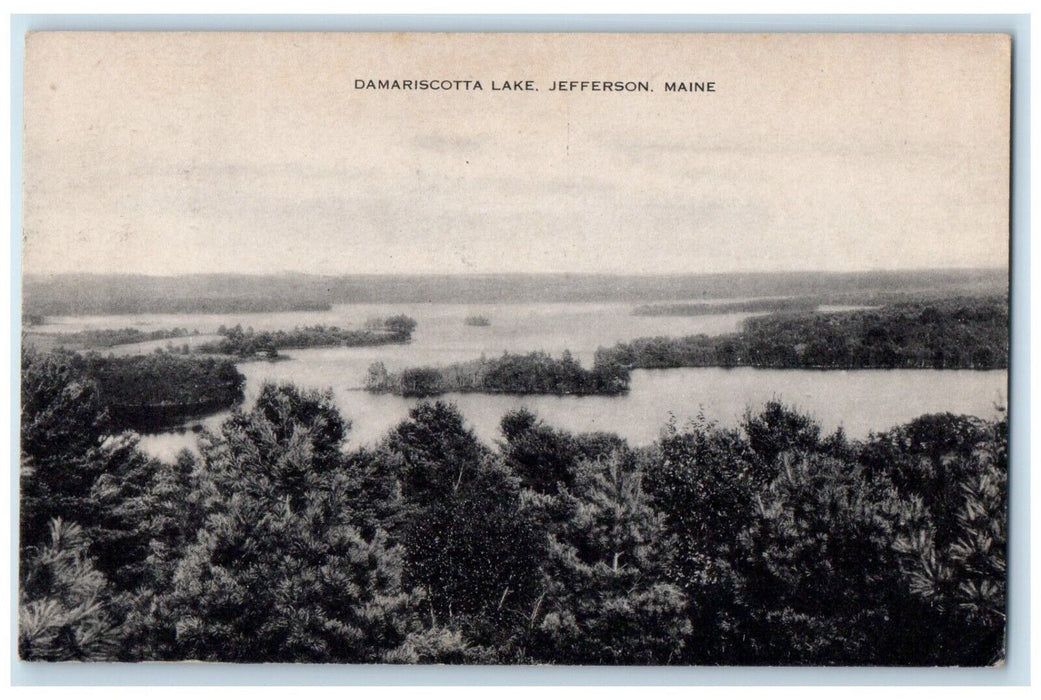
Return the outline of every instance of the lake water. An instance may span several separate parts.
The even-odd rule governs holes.
[[[597,348],[645,336],[732,333],[750,313],[687,317],[632,316],[632,304],[613,304],[417,305],[339,305],[328,311],[217,315],[173,314],[60,318],[33,330],[56,332],[132,327],[148,330],[182,327],[212,335],[221,324],[272,330],[319,324],[358,327],[370,318],[405,313],[419,322],[411,344],[360,348],[323,348],[284,351],[293,359],[275,363],[251,362],[238,365],[246,380],[246,403],[250,404],[265,381],[292,382],[302,387],[331,388],[338,406],[353,426],[348,438],[351,445],[373,445],[419,401],[388,395],[372,395],[360,390],[369,364],[379,359],[391,370],[418,365],[436,365],[511,352],[543,350],[557,355],[567,348],[588,367]],[[869,432],[884,430],[925,413],[947,411],[993,418],[1007,402],[1007,374],[1003,371],[868,370],[834,371],[701,368],[633,371],[630,393],[616,397],[576,397],[449,394],[442,397],[455,402],[480,437],[489,442],[499,438],[498,423],[504,413],[524,405],[554,426],[573,431],[603,430],[617,433],[635,445],[651,443],[671,417],[682,424],[700,414],[726,425],[735,425],[748,407],[754,410],[776,397],[816,417],[826,432],[842,426],[851,437],[865,437]],[[197,437],[190,431],[143,436],[142,448],[160,458],[172,458],[180,449],[193,447]],[[466,326],[463,322],[468,315],[485,315],[492,323],[487,327]],[[196,423],[215,428],[227,414],[218,414]]]

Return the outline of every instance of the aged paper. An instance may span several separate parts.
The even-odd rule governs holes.
[[[1011,37],[997,34],[523,34],[36,32],[26,37],[25,76],[19,653],[27,661],[82,660],[491,664],[987,666],[1005,655],[1010,82]]]
[[[132,271],[162,274],[226,270],[229,257],[240,272],[463,272],[512,271],[678,273],[701,271],[897,268],[1005,265],[1007,241],[1010,39],[1000,35],[595,35],[215,34],[54,33],[29,35],[26,66],[26,268],[27,272]],[[502,235],[514,245],[503,261]]]

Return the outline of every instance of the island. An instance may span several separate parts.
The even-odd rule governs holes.
[[[1007,298],[1001,297],[960,297],[944,300],[894,303],[881,308],[827,312],[777,313],[745,319],[739,332],[714,336],[659,337],[641,338],[596,351],[592,369],[586,369],[566,350],[559,360],[545,353],[511,354],[437,367],[413,367],[390,373],[380,361],[370,366],[365,385],[366,391],[413,397],[433,396],[448,393],[503,393],[527,395],[618,395],[628,392],[631,370],[695,367],[745,367],[779,369],[955,369],[987,370],[1007,368],[1009,351]]]
[[[388,372],[382,361],[374,363],[369,368],[365,389],[373,393],[387,393],[411,397],[432,396],[451,392],[468,393],[540,394],[563,395],[621,395],[629,390],[629,370],[609,363],[598,363],[590,370],[584,368],[566,350],[559,359],[543,352],[520,354],[504,353],[501,357],[489,359],[483,357],[477,360],[440,367],[424,367],[408,368],[400,372]]]
[[[254,331],[251,327],[243,330],[240,324],[228,329],[222,325],[218,331],[220,340],[199,344],[194,351],[198,353],[231,356],[242,359],[261,357],[272,359],[279,357],[278,351],[284,349],[341,346],[353,347],[408,343],[418,323],[413,319],[403,314],[384,318],[370,319],[363,329],[344,329],[337,326],[318,325],[294,328],[290,331]]]

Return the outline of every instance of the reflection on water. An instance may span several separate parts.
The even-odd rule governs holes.
[[[372,445],[406,415],[417,400],[360,391],[368,365],[379,359],[392,371],[406,366],[443,364],[507,352],[542,350],[556,354],[568,349],[588,367],[597,348],[645,336],[735,332],[748,313],[687,317],[632,316],[632,304],[451,304],[339,305],[328,311],[251,314],[170,314],[58,318],[36,330],[69,332],[83,329],[136,327],[145,330],[182,327],[208,335],[224,324],[270,330],[317,324],[357,327],[370,318],[406,312],[420,323],[410,344],[359,348],[321,348],[285,351],[293,359],[279,363],[251,362],[238,366],[247,379],[246,402],[250,405],[264,381],[291,382],[303,387],[331,388],[341,411],[354,424],[348,438],[351,445]],[[457,403],[480,437],[489,442],[499,438],[498,423],[505,412],[525,405],[553,426],[573,431],[603,430],[617,433],[634,444],[652,443],[671,416],[681,424],[703,412],[708,419],[734,426],[746,410],[777,397],[816,417],[826,432],[842,426],[851,437],[863,437],[929,412],[947,411],[990,417],[1006,402],[1006,373],[1002,371],[867,370],[823,371],[700,368],[633,372],[630,394],[618,397],[575,397],[451,394],[443,397]],[[197,435],[190,432],[143,436],[142,447],[165,459],[196,443]],[[470,315],[486,316],[492,324],[487,327],[466,326],[463,321]],[[214,429],[227,413],[200,422]]]

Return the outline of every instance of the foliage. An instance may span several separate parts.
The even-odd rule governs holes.
[[[100,456],[108,419],[94,382],[83,379],[71,366],[68,355],[56,353],[44,356],[28,353],[23,357],[22,374],[20,491],[20,543],[22,549],[42,542],[47,535],[48,522],[55,518],[73,518],[83,522],[91,517],[92,511],[89,495],[93,482],[104,472]]]
[[[21,444],[23,457],[39,461],[46,461],[65,454],[82,455],[100,444],[109,427],[104,403],[96,381],[84,375],[75,355],[71,353],[55,352],[43,354],[28,350],[23,353],[21,367]]]
[[[685,654],[685,661],[692,663],[734,663],[734,649],[743,633],[738,626],[736,606],[736,575],[734,571],[741,533],[754,513],[756,495],[775,473],[775,465],[759,460],[739,431],[724,429],[700,419],[681,430],[670,424],[664,432],[653,454],[647,458],[647,487],[655,507],[661,513],[665,523],[663,567],[665,578],[685,593],[688,603],[685,611],[693,629]]]
[[[499,623],[527,608],[537,595],[538,568],[546,540],[533,513],[521,501],[518,482],[503,464],[466,429],[457,408],[442,402],[420,405],[389,435],[384,448],[398,459],[402,487],[404,518],[405,572],[407,582],[423,588],[431,625],[451,623],[462,615],[464,624],[486,627],[483,633],[494,635],[502,629]]]
[[[543,352],[535,352],[522,355],[505,353],[501,357],[439,367],[408,368],[398,373],[388,373],[380,362],[369,368],[366,389],[372,392],[424,397],[453,392],[506,393],[527,395],[536,394],[616,395],[628,391],[629,371],[616,364],[598,363],[590,370],[586,369],[566,350],[558,360]]]
[[[87,552],[87,542],[82,529],[77,524],[55,519],[50,522],[49,541],[44,545],[33,549],[20,574],[18,645],[20,659],[31,661],[105,660],[111,658],[120,643],[119,629],[105,605],[106,579],[95,567]]]
[[[233,416],[203,451],[203,469],[212,479],[213,498],[206,521],[178,565],[167,605],[176,620],[177,656],[209,660],[252,661],[370,662],[402,641],[408,620],[405,607],[409,597],[400,589],[401,551],[387,543],[381,530],[366,540],[350,522],[347,476],[343,472],[340,450],[347,428],[328,395],[265,385],[252,412]]]
[[[914,601],[926,607],[917,609],[924,633],[917,641],[923,663],[995,664],[1004,658],[1007,536],[1007,424],[1003,421],[985,427],[971,454],[954,459],[960,465],[947,471],[954,474],[959,494],[951,523],[945,504],[940,509],[942,519],[931,513],[920,496],[915,493],[908,515],[902,519],[894,547],[902,579]]]
[[[885,483],[868,481],[862,470],[827,456],[789,454],[783,459],[779,473],[759,495],[750,525],[742,534],[738,568],[745,580],[743,600],[756,641],[751,651],[751,661],[808,664],[880,663],[885,648],[879,635],[888,629],[886,598],[896,587],[889,564],[892,533],[890,514],[895,493]]]
[[[560,488],[573,486],[581,454],[576,439],[566,432],[555,430],[541,422],[535,414],[524,408],[505,414],[500,423],[505,440],[500,448],[507,465],[520,479],[523,486],[541,493],[556,493]]]
[[[167,340],[186,337],[199,334],[197,330],[190,332],[185,328],[162,329],[151,331],[143,331],[137,328],[128,327],[121,329],[90,329],[72,333],[62,333],[55,336],[57,341],[61,344],[78,344],[87,347],[111,347],[119,345],[132,344],[160,340]]]
[[[201,435],[199,457],[186,453],[170,464],[143,456],[133,435],[114,433],[101,383],[86,371],[97,357],[23,354],[19,636],[21,658],[44,660],[164,660],[449,663],[986,665],[1004,659],[1007,527],[1007,422],[944,414],[926,415],[861,441],[824,435],[814,420],[775,400],[748,412],[736,430],[699,419],[685,426],[667,425],[654,445],[634,450],[614,434],[561,432],[524,408],[503,415],[499,443],[483,445],[450,402],[422,402],[374,448],[348,449],[350,422],[337,411],[331,393],[265,384],[250,411],[235,410],[216,432]]]
[[[643,338],[597,351],[597,363],[611,361],[633,368],[730,367],[849,369],[879,368],[996,369],[1008,367],[1008,306],[1006,297],[968,297],[926,301],[908,301],[889,304],[879,309],[821,313],[777,313],[745,319],[741,332],[716,336],[698,335],[676,338],[665,337]]]
[[[803,297],[799,298],[759,299],[731,302],[662,303],[637,306],[633,311],[633,315],[652,316],[694,316],[739,313],[790,312],[801,311],[812,312],[822,303],[821,299],[813,297]]]
[[[242,400],[245,379],[230,361],[210,358],[182,357],[160,354],[119,357],[58,351],[42,354],[30,350],[22,354],[23,387],[22,391],[23,419],[33,421],[23,429],[23,443],[27,454],[40,458],[43,452],[61,449],[80,456],[104,435],[127,428],[153,427],[180,421],[189,416],[229,407]]]
[[[758,414],[753,414],[750,410],[746,411],[742,426],[751,448],[766,464],[770,464],[783,452],[792,450],[803,452],[814,451],[821,447],[820,428],[811,418],[800,414],[776,400],[770,400]]]
[[[251,327],[244,330],[240,324],[231,328],[221,327],[218,332],[223,337],[218,341],[203,343],[196,348],[197,352],[236,356],[242,358],[264,355],[270,358],[278,357],[278,350],[286,349],[337,346],[355,347],[360,346],[371,346],[409,342],[417,324],[411,317],[400,315],[382,319],[372,319],[364,330],[343,329],[336,326],[318,325],[294,328],[290,331],[256,331]]]
[[[919,499],[936,527],[939,547],[947,547],[952,543],[957,529],[957,518],[964,499],[963,487],[966,481],[979,473],[980,464],[973,458],[979,448],[993,440],[990,427],[979,419],[946,413],[923,415],[904,425],[870,438],[861,451],[859,461],[875,474],[883,474],[895,483],[902,493]]]
[[[658,581],[662,520],[643,489],[644,475],[632,453],[621,447],[605,457],[580,462],[572,490],[562,490],[556,497],[565,502],[569,517],[556,525],[546,567],[546,590],[538,610],[533,611],[529,648],[536,659],[560,663],[647,664],[676,662],[692,627],[683,614],[687,599],[677,586]]]

